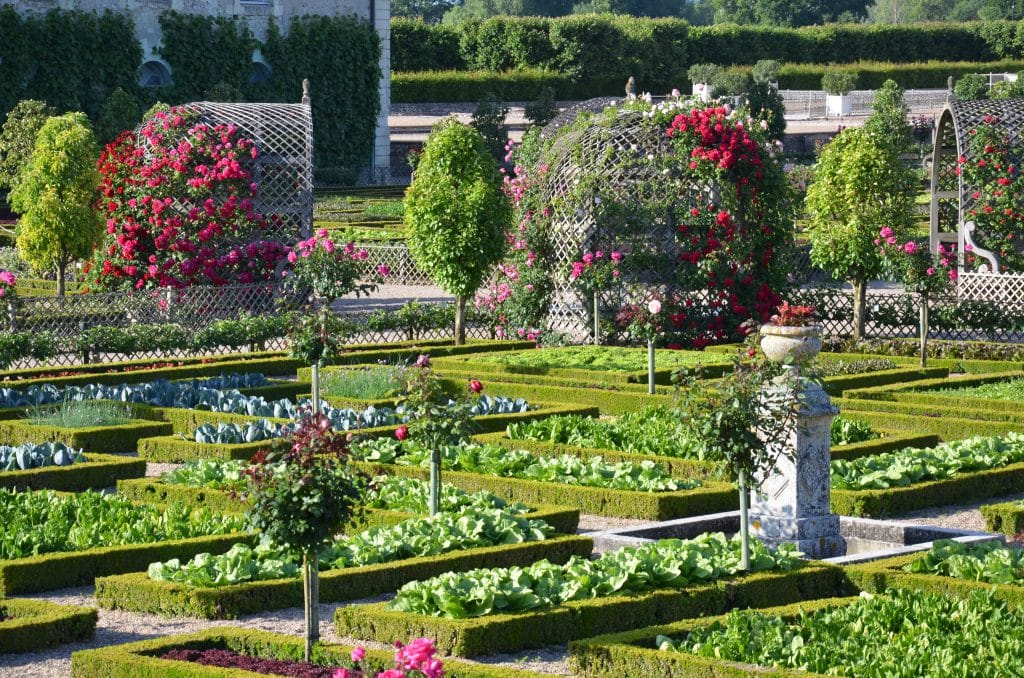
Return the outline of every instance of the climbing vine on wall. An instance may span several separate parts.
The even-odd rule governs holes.
[[[225,84],[244,92],[248,89],[254,50],[260,45],[246,24],[230,18],[189,15],[168,11],[161,14],[160,23],[163,36],[159,53],[173,71],[173,90],[164,96],[177,102],[184,102],[206,98],[208,92],[214,85]]]

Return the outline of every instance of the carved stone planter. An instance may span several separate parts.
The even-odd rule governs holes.
[[[822,344],[820,337],[821,327],[817,325],[801,326],[780,326],[772,324],[765,324],[760,328],[761,340],[761,347],[766,357],[773,362],[785,364],[799,364],[806,363],[813,359],[820,351]]]

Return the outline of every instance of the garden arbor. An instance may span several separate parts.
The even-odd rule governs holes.
[[[958,254],[958,295],[960,299],[977,299],[1016,303],[1024,302],[1024,270],[1020,240],[1024,235],[1024,210],[1020,209],[1022,183],[1019,167],[1024,153],[1024,99],[984,99],[949,102],[939,117],[935,137],[930,186],[930,245],[933,252],[941,245],[954,245]]]

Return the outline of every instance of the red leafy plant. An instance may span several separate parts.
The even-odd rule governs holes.
[[[784,301],[781,305],[777,306],[777,313],[771,316],[770,324],[778,326],[795,327],[800,327],[814,325],[816,318],[816,309],[812,306],[794,305]]]

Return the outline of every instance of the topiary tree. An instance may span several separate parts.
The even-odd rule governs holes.
[[[74,261],[89,256],[102,232],[102,221],[92,205],[99,179],[96,164],[99,151],[87,118],[83,113],[69,113],[61,116],[49,118],[40,129],[30,162],[23,168],[9,197],[12,207],[22,215],[16,229],[16,245],[23,259],[37,269],[55,269],[57,276],[57,295],[63,297],[65,290],[65,277],[67,266]]]
[[[20,170],[31,158],[38,132],[48,118],[57,114],[56,110],[43,101],[28,99],[19,102],[9,113],[0,133],[0,188],[13,188]]]
[[[875,93],[872,112],[863,126],[884,145],[892,149],[898,154],[909,152],[911,146],[912,130],[908,122],[909,108],[904,99],[903,89],[892,79],[887,79]]]
[[[785,133],[786,126],[784,101],[778,90],[768,82],[755,80],[747,91],[747,100],[751,115],[756,119],[763,122],[767,137],[774,141],[782,139]]]
[[[861,340],[864,332],[864,310],[867,283],[882,272],[882,256],[874,241],[882,229],[888,227],[897,240],[906,240],[912,226],[915,185],[913,174],[902,165],[896,153],[867,130],[850,128],[843,131],[824,148],[820,156],[815,181],[808,189],[805,202],[809,215],[808,229],[811,241],[811,261],[838,279],[849,281],[853,288],[853,332],[855,340]]]
[[[479,132],[453,118],[437,123],[428,138],[405,198],[404,211],[410,252],[416,264],[446,291],[456,296],[455,342],[461,345],[465,340],[465,302],[475,293],[494,264],[503,256],[506,245],[504,234],[511,220],[511,206],[502,191],[502,179],[494,159],[489,155]]]
[[[487,93],[478,104],[472,116],[471,125],[480,135],[489,153],[496,159],[504,158],[505,148],[508,141],[508,128],[505,121],[510,109],[508,105],[499,101],[493,93]]]
[[[137,99],[120,87],[112,91],[104,103],[96,124],[96,136],[100,143],[105,144],[110,143],[123,131],[134,128],[142,118],[142,112]]]
[[[988,94],[987,82],[985,77],[979,74],[967,74],[960,78],[956,83],[954,87],[954,93],[957,99],[965,101],[983,99],[987,98]]]

